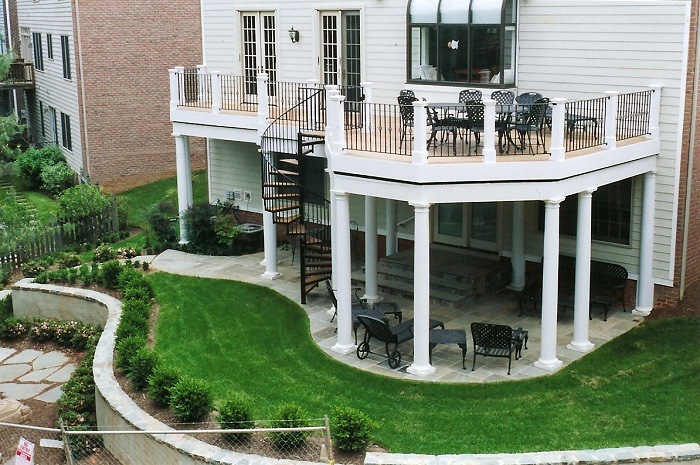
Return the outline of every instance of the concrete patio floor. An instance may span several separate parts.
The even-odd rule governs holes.
[[[359,360],[354,352],[343,356],[331,350],[336,341],[336,324],[331,322],[331,303],[323,284],[307,295],[307,304],[301,306],[308,314],[313,338],[322,350],[339,361],[363,370],[399,378],[428,381],[477,383],[515,380],[542,376],[552,373],[532,365],[540,356],[540,318],[533,316],[518,316],[517,292],[505,290],[499,294],[477,298],[463,308],[453,308],[431,305],[430,318],[443,321],[447,329],[466,329],[468,345],[466,370],[462,368],[461,349],[456,345],[439,345],[434,349],[432,365],[438,370],[431,375],[420,377],[407,373],[406,368],[412,361],[412,340],[398,346],[403,359],[398,369],[390,369],[385,356],[370,354],[366,360]],[[217,257],[194,255],[168,249],[150,262],[153,269],[183,275],[236,280],[267,286],[286,296],[295,302],[299,302],[299,271],[296,261],[293,267],[291,250],[280,249],[278,255],[280,279],[271,280],[261,277],[265,267],[259,265],[264,255],[256,254],[238,257]],[[477,356],[475,371],[471,371],[473,350],[469,326],[474,321],[504,324],[514,328],[521,327],[529,332],[528,348],[522,352],[522,358],[512,363],[511,375],[507,375],[508,359]],[[588,337],[596,348],[642,322],[643,317],[624,312],[619,304],[611,309],[607,322],[602,320],[602,310],[594,308]],[[565,367],[585,354],[566,348],[573,338],[573,311],[558,313],[557,356]],[[398,302],[405,320],[413,317],[413,300],[386,293],[384,300]],[[372,350],[383,351],[383,345],[374,343]],[[357,337],[361,340],[363,332],[360,328]]]

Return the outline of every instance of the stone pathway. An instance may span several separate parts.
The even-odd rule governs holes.
[[[62,393],[61,385],[67,381],[75,368],[66,355],[58,351],[44,352],[32,349],[17,351],[11,348],[0,348],[0,392],[2,396],[20,400],[33,399],[49,403],[55,403]]]

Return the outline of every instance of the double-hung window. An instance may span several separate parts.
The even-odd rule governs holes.
[[[34,62],[35,69],[40,70],[44,70],[43,58],[42,35],[41,33],[36,33],[32,33],[33,54]]]
[[[516,0],[411,0],[409,8],[408,67],[408,76],[410,80],[454,82],[498,86],[514,85],[515,80]]]
[[[71,79],[71,61],[70,57],[69,36],[61,36],[61,46],[63,69],[63,77],[66,79]]]
[[[70,116],[66,114],[61,112],[61,124],[62,142],[62,146],[69,150],[72,150],[71,133]]]
[[[53,45],[52,34],[48,34],[46,35],[47,45],[47,57],[48,59],[52,59],[54,58],[53,53]]]

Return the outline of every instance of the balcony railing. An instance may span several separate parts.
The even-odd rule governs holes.
[[[15,62],[10,65],[8,74],[4,81],[0,84],[7,87],[20,86],[25,87],[34,85],[34,68],[33,63]]]
[[[252,82],[250,77],[226,75],[199,66],[195,68],[178,68],[171,70],[171,108],[185,107],[208,109],[212,112],[231,111],[254,113],[267,123],[271,118],[300,124],[300,129],[307,131],[324,131],[330,123],[331,97],[335,96],[339,103],[334,108],[340,112],[332,123],[336,125],[334,147],[356,151],[411,157],[416,161],[439,157],[483,157],[485,163],[496,161],[496,156],[523,155],[543,155],[556,160],[564,160],[567,153],[593,149],[614,149],[619,141],[637,137],[658,138],[660,87],[633,93],[606,92],[604,96],[585,100],[570,101],[554,98],[547,103],[502,105],[490,100],[472,104],[416,102],[408,108],[397,105],[372,103],[372,86],[326,86],[326,92],[317,95],[322,86],[315,79],[304,82],[269,82],[266,74],[260,72]]]

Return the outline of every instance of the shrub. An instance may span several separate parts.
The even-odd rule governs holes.
[[[93,261],[100,263],[109,261],[117,259],[118,255],[117,250],[106,244],[102,244],[94,249],[93,254]]]
[[[81,265],[82,261],[81,257],[75,253],[61,253],[58,258],[58,263],[60,268],[72,268]]]
[[[122,290],[131,287],[144,287],[147,286],[141,282],[144,281],[143,275],[140,271],[132,267],[130,263],[126,263],[122,268],[117,277],[116,288]]]
[[[0,300],[0,319],[3,320],[11,317],[13,313],[12,298],[11,294]]]
[[[137,312],[123,312],[118,326],[116,332],[116,341],[132,336],[146,338],[149,330],[149,323],[146,317]]]
[[[94,277],[91,268],[86,264],[82,264],[78,269],[78,276],[80,281],[84,284],[89,286],[93,283]]]
[[[122,309],[122,314],[133,313],[140,315],[146,319],[149,319],[151,314],[150,309],[150,301],[148,302],[138,299],[129,298],[123,300]]]
[[[106,287],[110,289],[116,289],[118,284],[118,277],[121,272],[123,267],[119,261],[115,260],[111,260],[106,262],[102,264],[101,269],[101,281],[104,285]]]
[[[13,318],[8,318],[1,322],[0,323],[0,339],[12,339],[26,336],[29,331],[29,327],[24,320],[12,317]]]
[[[170,218],[177,216],[177,210],[172,202],[164,200],[150,208],[146,214],[146,219],[148,223],[148,232],[146,238],[146,245],[153,252],[157,253],[169,248],[174,247],[177,243],[177,238],[176,223],[170,221]]]
[[[179,373],[175,370],[171,368],[165,367],[161,364],[158,364],[154,369],[151,375],[148,379],[147,394],[149,398],[153,400],[158,405],[162,407],[168,406],[170,403],[172,389],[180,379]]]
[[[40,260],[32,260],[22,264],[21,267],[22,272],[25,277],[36,277],[40,274],[46,271],[50,265],[44,261]]]
[[[121,339],[116,343],[115,352],[116,352],[114,361],[116,369],[127,370],[131,358],[142,348],[146,347],[146,337],[130,336]]]
[[[32,187],[38,187],[42,185],[42,180],[41,176],[42,172],[46,166],[51,166],[56,165],[62,162],[65,163],[65,159],[59,148],[54,146],[48,146],[41,148],[31,147],[27,150],[19,154],[16,161],[16,165],[19,173]]]
[[[42,188],[54,195],[58,195],[75,185],[76,173],[70,168],[68,164],[64,162],[61,162],[54,165],[45,165],[42,170],[40,175]]]
[[[4,265],[0,266],[0,287],[3,287],[8,285],[10,281],[12,269],[9,265]]]
[[[151,375],[158,364],[158,358],[156,353],[152,348],[143,347],[136,352],[131,358],[128,363],[127,370],[127,378],[130,379],[132,387],[137,390],[144,390],[148,385],[148,380]]]
[[[278,428],[285,428],[304,427],[308,425],[305,419],[308,416],[305,410],[293,403],[282,405],[275,415],[276,420],[272,421],[272,426]],[[303,444],[308,435],[308,431],[287,431],[283,432],[271,432],[270,436],[277,448],[285,449],[297,447]]]
[[[179,421],[192,422],[204,420],[208,414],[212,411],[213,403],[211,391],[208,385],[203,381],[198,379],[187,377],[183,377],[174,385],[171,391],[170,407],[173,414]]]
[[[148,305],[150,309],[152,297],[146,288],[142,286],[127,286],[123,291],[123,302],[125,306],[128,301],[140,301]]]
[[[102,213],[110,204],[109,198],[105,197],[98,187],[88,184],[82,184],[65,190],[58,198],[61,213],[66,220],[70,222],[75,222],[80,221],[86,218],[96,216]]]
[[[335,411],[331,421],[331,425],[335,445],[341,450],[346,451],[364,451],[369,444],[371,431],[374,427],[374,423],[361,411],[345,406],[335,407]]]
[[[249,397],[241,393],[234,393],[225,400],[218,408],[218,414],[216,420],[221,429],[249,429],[255,426],[251,409],[252,401]],[[250,435],[232,434],[226,436],[228,440],[244,439],[248,439]]]
[[[186,211],[184,215],[187,227],[189,243],[188,246],[194,253],[217,254],[220,247],[218,241],[218,237],[212,220],[218,212],[218,208],[206,202],[198,202],[193,205]]]
[[[115,197],[117,209],[118,227],[119,231],[128,231],[129,198],[120,196]]]

